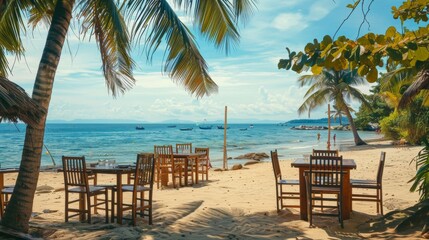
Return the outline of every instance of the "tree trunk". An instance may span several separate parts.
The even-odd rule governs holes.
[[[353,133],[355,145],[367,145],[366,142],[363,141],[358,134],[357,130],[354,123],[353,119],[349,110],[346,106],[344,110],[349,122],[352,133]]]
[[[42,107],[47,111],[42,116],[38,124],[32,125],[27,125],[26,133],[21,162],[18,175],[13,193],[3,218],[2,225],[16,230],[22,232],[28,232],[29,226],[29,221],[32,211],[34,197],[38,179],[41,162],[41,158],[46,120],[54,82],[55,75],[60,58],[62,49],[71,20],[74,0],[58,0],[55,8],[42,57],[39,66],[33,90],[32,98]]]

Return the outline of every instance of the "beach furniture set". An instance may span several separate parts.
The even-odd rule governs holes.
[[[68,222],[71,217],[79,217],[79,221],[92,223],[92,213],[96,213],[100,210],[105,213],[105,220],[121,224],[126,215],[123,213],[131,211],[131,220],[134,226],[137,221],[137,216],[148,219],[148,223],[152,225],[152,210],[153,186],[155,181],[158,188],[167,186],[170,180],[174,188],[198,183],[200,174],[202,180],[208,180],[208,170],[210,163],[209,148],[195,148],[193,153],[192,143],[176,144],[174,152],[172,145],[154,146],[154,153],[137,153],[136,165],[96,164],[87,164],[84,156],[78,157],[62,156],[65,191],[65,221]],[[116,184],[98,184],[97,179],[97,174],[109,174],[116,175]],[[123,176],[127,176],[127,182],[123,183]],[[123,198],[128,194],[130,198]],[[132,199],[126,203],[125,199]]]
[[[175,152],[172,145],[154,146],[154,152],[156,160],[156,181],[158,189],[167,186],[171,179],[174,188],[196,184],[198,184],[200,174],[202,180],[208,180],[208,170],[210,166],[209,148],[202,148],[196,147],[193,152],[192,143],[178,143],[175,147]]]
[[[155,160],[153,153],[137,153],[136,166],[118,167],[87,167],[85,157],[76,157],[62,156],[65,191],[65,221],[68,222],[70,218],[78,216],[81,221],[86,221],[91,224],[92,213],[98,213],[98,210],[103,210],[105,214],[105,221],[109,223],[109,211],[111,215],[110,221],[114,222],[116,220],[120,225],[124,217],[123,211],[131,211],[131,222],[136,225],[138,215],[143,218],[148,217],[149,224],[152,224],[152,207],[153,183]],[[89,174],[113,174],[117,176],[117,181],[116,185],[100,185],[96,183],[96,176],[93,185],[89,185]],[[122,184],[122,176],[132,172],[134,175],[134,180],[132,184]],[[131,202],[124,202],[124,194],[131,194]],[[111,198],[108,197],[108,191],[111,191]],[[70,197],[73,195],[78,195],[78,197]]]
[[[299,179],[283,179],[279,163],[277,150],[271,152],[271,156],[276,186],[276,203],[278,212],[285,208],[300,208],[300,218],[309,222],[311,227],[313,223],[313,215],[336,216],[343,228],[343,220],[349,219],[352,211],[352,201],[374,201],[377,205],[377,213],[383,214],[382,197],[382,179],[385,157],[385,152],[381,152],[381,154],[376,180],[359,180],[350,178],[350,172],[357,167],[354,159],[344,159],[339,154],[338,150],[313,150],[312,154],[295,160],[290,166],[299,169]],[[375,190],[375,193],[367,192]]]

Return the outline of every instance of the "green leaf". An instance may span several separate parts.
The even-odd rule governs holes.
[[[358,69],[358,74],[361,76],[365,76],[368,72],[369,69],[368,66],[364,65],[361,65]]]
[[[429,52],[426,47],[418,47],[418,48],[415,52],[415,56],[416,60],[421,61],[426,61],[429,57]]]
[[[367,77],[368,82],[373,83],[378,79],[378,71],[376,67],[373,67],[373,69],[372,67],[368,73],[366,79]]]
[[[315,48],[313,44],[312,43],[308,43],[305,47],[305,53],[309,54],[314,52]]]
[[[390,38],[395,36],[396,32],[397,32],[395,27],[391,26],[386,30],[385,36],[386,34],[386,37]]]
[[[323,67],[317,65],[313,65],[311,68],[311,70],[314,75],[318,75],[322,72],[323,68]]]

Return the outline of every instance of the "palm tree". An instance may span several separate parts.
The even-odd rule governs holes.
[[[342,125],[342,119],[343,115],[347,114],[342,110],[341,109],[340,110],[338,106],[334,104],[333,106],[333,110],[331,110],[331,114],[334,118],[335,122],[338,117],[339,121],[339,124]],[[355,112],[355,110],[349,105],[347,105],[347,109],[348,108],[350,112]]]
[[[36,103],[46,110],[37,124],[27,126],[22,158],[15,188],[1,224],[22,232],[28,232],[29,223],[40,167],[45,126],[55,75],[71,20],[73,15],[77,20],[76,25],[81,23],[80,33],[84,36],[94,35],[101,53],[103,73],[110,93],[115,96],[131,88],[134,83],[133,71],[134,63],[130,56],[131,43],[130,36],[138,43],[143,43],[150,59],[162,41],[166,41],[165,59],[163,71],[169,74],[171,78],[197,97],[201,97],[217,91],[217,86],[208,73],[208,67],[197,47],[194,37],[190,31],[181,21],[167,0],[116,1],[112,0],[9,0],[0,2],[0,72],[4,76],[8,69],[4,51],[20,56],[24,54],[20,34],[25,30],[24,19],[26,13],[30,14],[29,22],[34,26],[43,21],[50,25],[35,81],[32,97]],[[237,27],[240,18],[245,18],[254,8],[254,0],[238,0],[230,1],[224,0],[210,1],[174,0],[174,4],[180,9],[184,9],[186,14],[194,16],[194,24],[198,26],[199,31],[218,47],[229,51],[231,43],[237,43],[239,38]],[[133,24],[129,33],[126,22],[127,18]]]
[[[346,100],[354,99],[358,100],[364,104],[368,105],[362,93],[357,89],[354,86],[365,83],[364,79],[358,75],[356,71],[336,71],[324,69],[320,75],[306,75],[302,76],[298,79],[300,86],[311,85],[304,97],[306,98],[303,104],[299,107],[298,111],[299,115],[305,112],[310,112],[316,108],[322,106],[331,101],[333,101],[339,110],[339,111],[344,112],[348,119],[354,138],[355,145],[364,145],[366,144],[359,136],[349,109]]]

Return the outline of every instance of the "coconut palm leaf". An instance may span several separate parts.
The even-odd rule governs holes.
[[[411,102],[413,98],[417,95],[423,90],[428,90],[429,88],[429,69],[422,69],[417,75],[415,80],[407,89],[403,94],[400,101],[399,100],[398,108],[405,108]],[[427,100],[427,93],[428,95],[427,91],[425,97],[425,103]]]
[[[429,199],[429,143],[427,139],[426,139],[422,142],[424,142],[425,146],[412,161],[416,163],[416,167],[417,171],[415,177],[414,177],[408,182],[413,182],[412,186],[409,191],[419,191],[420,195],[420,200],[422,201],[428,199]]]
[[[136,12],[135,21],[132,32],[139,40],[143,38],[146,45],[149,60],[164,39],[167,44],[166,53],[166,57],[163,71],[169,74],[170,77],[179,84],[186,87],[187,91],[200,97],[217,91],[218,87],[208,74],[208,67],[204,59],[197,48],[194,37],[186,26],[180,20],[167,1],[161,0],[149,0],[145,1],[129,1],[126,7],[127,11]]]
[[[36,124],[44,110],[35,103],[26,93],[21,87],[10,81],[4,77],[0,77],[0,120],[6,120],[14,122],[17,122],[19,119],[28,124]]]
[[[83,34],[94,35],[100,50],[103,67],[102,67],[108,89],[110,90],[113,96],[117,96],[118,92],[124,93],[125,90],[131,89],[135,82],[132,71],[134,64],[130,54],[130,40],[127,28],[124,20],[113,0],[100,0],[96,1],[82,1],[78,6],[80,10],[78,17],[83,19],[83,25],[86,26],[83,30]]]

